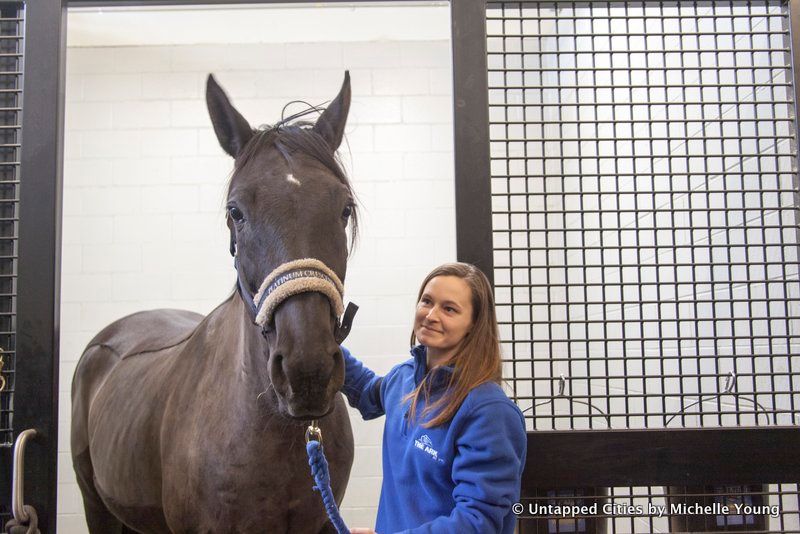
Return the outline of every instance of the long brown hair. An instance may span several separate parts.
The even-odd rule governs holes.
[[[442,424],[452,419],[469,392],[476,387],[487,382],[501,383],[502,377],[502,368],[499,338],[492,288],[485,274],[473,265],[465,263],[447,263],[436,268],[428,274],[422,283],[419,291],[418,302],[421,298],[425,288],[429,281],[438,276],[455,276],[465,281],[471,291],[472,315],[472,327],[468,335],[463,338],[453,357],[446,363],[453,366],[446,389],[442,396],[430,405],[428,403],[430,396],[430,372],[415,389],[404,398],[404,402],[410,400],[409,416],[412,421],[416,418],[417,406],[420,399],[424,399],[426,405],[420,414],[421,419],[430,414],[435,414],[430,421],[425,422],[422,426],[428,428]],[[416,344],[416,336],[412,327],[411,346]]]

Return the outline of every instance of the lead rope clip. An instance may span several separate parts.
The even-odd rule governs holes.
[[[315,441],[319,442],[320,447],[322,447],[322,434],[321,429],[317,425],[317,421],[313,419],[307,430],[306,428],[305,439],[307,444],[311,441]]]

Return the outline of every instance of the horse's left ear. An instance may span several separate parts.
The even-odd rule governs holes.
[[[345,71],[345,75],[343,83],[339,93],[319,118],[314,126],[313,130],[322,136],[328,143],[334,152],[340,145],[342,140],[351,102],[351,92],[349,71]]]
[[[206,94],[207,107],[211,118],[213,127],[221,147],[230,155],[235,158],[253,135],[253,131],[246,119],[234,108],[224,91],[217,82],[213,75],[209,74],[207,79]]]

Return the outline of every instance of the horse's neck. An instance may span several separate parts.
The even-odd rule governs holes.
[[[236,396],[231,401],[242,400],[244,405],[236,407],[249,411],[256,408],[260,411],[274,408],[275,398],[268,373],[269,349],[259,330],[253,324],[238,292],[209,314],[205,327],[205,336],[209,345],[214,347],[210,355],[211,372],[217,375]]]
[[[254,324],[237,291],[231,298],[209,315],[207,335],[216,333],[219,337],[215,358],[226,360],[221,372],[226,374],[224,390],[227,406],[228,429],[237,436],[237,446],[253,449],[259,453],[276,448],[280,450],[288,441],[302,443],[306,424],[281,415],[278,409],[278,401],[268,375],[269,354],[267,344],[258,328]]]

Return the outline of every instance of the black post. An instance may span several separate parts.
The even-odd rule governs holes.
[[[454,129],[457,254],[458,260],[475,264],[493,281],[493,263],[489,137],[488,89],[486,43],[486,0],[451,0],[454,90]]]
[[[27,428],[34,428],[38,434],[28,445],[25,461],[25,502],[37,509],[40,532],[56,532],[57,451],[58,447],[58,382],[60,271],[60,241],[64,105],[66,3],[61,0],[38,0],[26,3],[25,67],[24,71],[18,256],[17,365],[14,405],[14,437]]]

